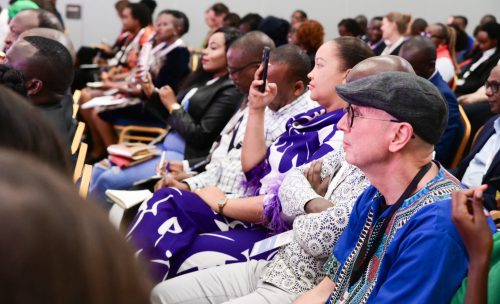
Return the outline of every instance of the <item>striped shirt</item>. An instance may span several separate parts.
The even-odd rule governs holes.
[[[249,113],[249,109],[247,105],[245,108],[241,109],[236,113],[222,132],[220,142],[218,146],[213,152],[210,163],[206,167],[206,171],[185,180],[192,190],[198,189],[210,186],[216,186],[226,193],[239,197],[245,195],[245,190],[242,184],[244,177],[241,164],[241,149],[243,141]],[[308,91],[291,103],[274,112],[267,107],[265,111],[265,134],[266,146],[270,146],[285,130],[287,120],[294,116],[317,106],[317,103],[311,100]]]

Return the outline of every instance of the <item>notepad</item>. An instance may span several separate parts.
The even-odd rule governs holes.
[[[82,110],[83,109],[87,109],[92,108],[99,106],[108,106],[117,105],[122,103],[128,101],[128,98],[117,98],[114,96],[99,96],[101,97],[96,97],[81,105]]]
[[[123,143],[111,145],[107,147],[107,152],[111,155],[116,155],[132,159],[133,160],[139,160],[144,158],[150,155],[158,155],[162,152],[154,146],[141,143],[131,143],[125,142]]]
[[[117,205],[126,210],[131,208],[141,203],[146,200],[150,199],[153,195],[153,193],[147,189],[145,190],[106,190],[105,195]]]
[[[147,161],[155,157],[157,155],[151,154],[150,155],[146,155],[142,156],[139,158],[135,158],[133,159],[116,155],[109,155],[108,159],[111,162],[115,165],[121,168],[128,168]]]
[[[140,186],[146,184],[155,182],[155,183],[161,179],[162,177],[162,175],[157,174],[152,176],[151,176],[147,178],[136,181],[133,184],[134,187]]]
[[[279,248],[292,242],[293,240],[293,230],[289,230],[289,231],[278,234],[255,243],[250,254],[250,257],[254,257],[258,255],[269,251],[275,249]]]

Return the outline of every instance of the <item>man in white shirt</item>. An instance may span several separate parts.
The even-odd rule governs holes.
[[[472,149],[470,154],[464,159],[454,173],[457,178],[461,179],[462,183],[469,187],[475,187],[486,183],[490,185],[484,194],[485,198],[485,207],[490,210],[498,209],[495,198],[499,196],[498,181],[500,174],[500,115],[500,77],[500,66],[497,65],[490,74],[486,83],[486,93],[491,111],[497,115],[490,119],[479,134],[475,145]]]
[[[172,186],[180,189],[193,191],[211,186],[217,186],[224,192],[240,196],[245,193],[245,188],[242,184],[244,177],[241,165],[241,148],[248,118],[248,109],[246,105],[236,113],[223,130],[218,145],[212,153],[205,171],[196,176],[186,179],[181,182],[174,180],[171,176],[167,176],[162,182],[163,186]],[[265,108],[265,122],[266,144],[268,146],[285,131],[286,122],[292,117],[318,105],[311,101],[307,92],[300,97],[288,100],[273,109]],[[269,39],[265,34],[258,32],[250,32],[234,43],[228,52],[228,61],[230,77],[238,88],[243,92],[244,88],[248,92],[252,78],[242,79],[243,67],[231,67],[235,52],[248,48],[248,44],[259,40],[257,36],[264,36]],[[177,162],[171,162],[170,168],[178,167]],[[254,61],[254,66],[259,64],[260,60]],[[256,56],[260,59],[261,51]],[[257,69],[252,69],[254,73]],[[184,172],[186,167],[184,163]]]

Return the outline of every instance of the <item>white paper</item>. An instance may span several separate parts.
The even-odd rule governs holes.
[[[115,228],[119,230],[120,229],[120,225],[123,219],[125,211],[123,208],[116,204],[113,204],[112,208],[110,209],[108,217],[111,223]]]
[[[293,230],[289,230],[289,231],[276,235],[255,243],[250,254],[250,257],[253,257],[265,252],[281,247],[293,241]]]
[[[120,206],[121,208],[125,209],[129,209],[134,206],[152,197],[153,193],[147,189],[145,190],[131,190],[133,191],[125,190],[106,190],[105,194],[109,198],[116,204]]]
[[[121,103],[127,100],[127,98],[116,98],[113,96],[102,96],[100,97],[96,97],[90,100],[82,105],[81,106],[82,109],[87,109],[99,106],[107,106],[116,105]]]

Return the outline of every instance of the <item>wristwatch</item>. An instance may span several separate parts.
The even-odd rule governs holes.
[[[224,208],[228,201],[228,198],[227,197],[220,199],[217,203],[217,204],[219,208],[219,209],[218,213],[224,216],[223,212],[223,208]]]
[[[170,108],[169,112],[170,114],[175,111],[181,109],[181,105],[177,103],[174,103]]]

